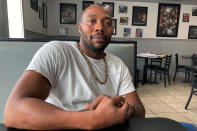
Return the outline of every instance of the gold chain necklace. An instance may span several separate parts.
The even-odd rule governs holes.
[[[94,71],[92,66],[85,54],[84,54],[82,50],[79,46],[79,44],[77,44],[78,46],[78,48],[84,58],[90,69],[92,75],[96,80],[98,82],[101,84],[106,84],[108,77],[108,67],[104,56],[103,58],[105,65],[105,79],[103,83],[101,80],[100,81],[96,75],[95,71]]]

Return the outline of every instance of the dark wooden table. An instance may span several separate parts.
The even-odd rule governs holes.
[[[108,128],[97,130],[98,131],[187,131],[186,128],[179,123],[173,120],[166,118],[132,118],[125,122],[125,123],[113,126],[112,126]],[[26,130],[11,128],[6,128],[4,124],[0,124],[0,131],[29,131],[31,130]],[[61,131],[69,131],[67,130],[58,130]],[[74,130],[77,131],[81,131],[79,130]]]
[[[160,55],[154,54],[150,55],[152,54],[146,54],[142,53],[144,54],[139,54],[138,53],[137,58],[141,58],[144,59],[143,75],[142,85],[143,84],[144,84],[148,82],[147,75],[148,60],[151,59],[161,58],[165,58],[165,55]]]

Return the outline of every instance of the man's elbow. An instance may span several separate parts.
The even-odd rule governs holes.
[[[4,112],[4,122],[5,126],[9,127],[13,127],[12,126],[11,118],[12,120],[11,116],[12,117],[7,109],[5,109]]]
[[[16,117],[17,114],[15,110],[16,108],[11,107],[9,103],[8,102],[4,110],[4,124],[8,127],[14,127],[15,122],[17,121],[17,115]]]

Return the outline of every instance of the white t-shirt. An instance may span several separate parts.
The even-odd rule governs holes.
[[[96,81],[92,75],[90,70],[84,58],[79,50],[76,42],[51,41],[41,47],[34,56],[32,60],[26,70],[34,70],[40,73],[48,79],[52,87],[49,96],[46,101],[59,107],[66,110],[73,111],[84,111],[84,105],[92,103],[99,95],[104,94],[112,97],[129,93],[135,91],[129,71],[125,64],[118,58],[106,52],[105,58],[107,63],[108,69],[108,79],[106,84],[102,85]],[[91,58],[87,56],[99,80],[104,81],[105,77],[105,64],[102,58],[98,60]]]

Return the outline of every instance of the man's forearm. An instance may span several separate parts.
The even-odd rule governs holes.
[[[133,110],[132,116],[130,117],[145,117],[145,110],[143,105],[142,104],[138,104],[136,105],[132,105],[135,107],[131,107],[131,110]]]
[[[132,111],[130,112],[132,112],[131,117],[145,117],[145,109],[136,91],[132,92],[131,92],[127,94],[123,95],[123,97],[125,97],[127,102],[128,102],[129,105],[134,105],[135,107],[134,108],[136,109],[133,109],[131,108]]]
[[[43,130],[66,129],[91,129],[93,124],[92,117],[93,117],[92,112],[72,112],[66,111],[39,99],[35,98],[25,98],[21,100],[20,101],[20,102],[9,104],[6,106],[5,113],[5,118],[4,123],[5,121],[6,126],[25,129],[39,130]]]

